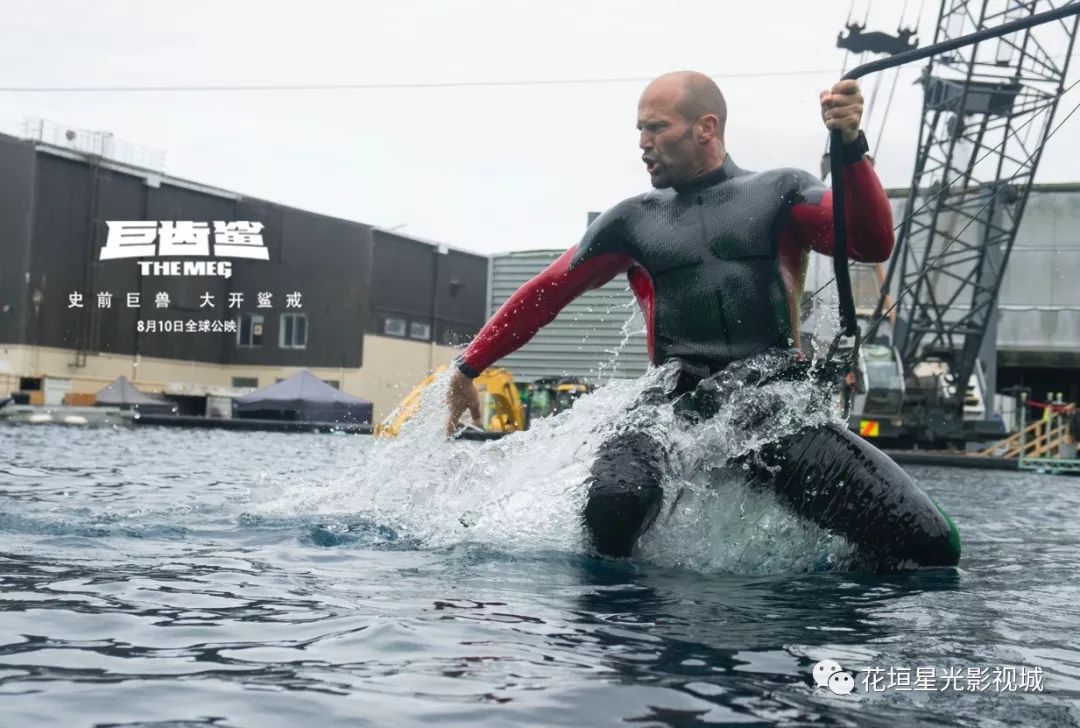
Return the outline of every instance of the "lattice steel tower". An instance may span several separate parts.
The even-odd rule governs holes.
[[[923,72],[924,100],[916,163],[898,242],[877,309],[879,315],[891,303],[886,294],[900,295],[893,339],[909,375],[922,361],[939,360],[949,364],[954,392],[946,406],[957,419],[961,416],[966,386],[981,356],[990,374],[989,394],[993,393],[997,297],[1016,234],[1064,84],[1077,28],[1075,16],[931,59]],[[1068,4],[1052,0],[942,0],[934,43]]]

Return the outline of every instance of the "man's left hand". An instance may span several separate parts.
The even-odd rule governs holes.
[[[858,83],[854,80],[842,80],[836,84],[829,90],[820,91],[820,100],[823,119],[828,130],[841,130],[845,143],[853,143],[857,138],[862,115],[864,102]]]

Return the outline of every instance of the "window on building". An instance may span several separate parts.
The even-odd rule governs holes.
[[[237,344],[240,347],[258,347],[262,345],[263,330],[264,324],[264,317],[260,314],[245,313],[240,316],[238,327]]]
[[[384,334],[389,336],[406,337],[406,323],[405,319],[390,317],[384,318]]]
[[[258,379],[255,377],[232,377],[232,388],[258,388]]]
[[[431,328],[429,324],[424,322],[413,321],[410,322],[409,333],[410,338],[422,340],[430,340],[431,336]]]
[[[307,336],[307,315],[300,313],[282,313],[281,318],[281,324],[279,334],[279,346],[283,348],[302,349],[306,348]]]

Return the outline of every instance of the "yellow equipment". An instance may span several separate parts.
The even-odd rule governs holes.
[[[592,387],[582,379],[570,377],[556,378],[552,377],[537,379],[527,387],[526,425],[528,426],[534,419],[554,415],[571,408],[578,398],[592,391]]]
[[[503,368],[488,368],[472,381],[479,391],[484,433],[502,435],[526,429],[525,412],[512,375]],[[446,367],[439,367],[420,382],[388,417],[374,427],[375,436],[392,437],[398,435],[402,426],[414,415],[419,406],[423,392]]]

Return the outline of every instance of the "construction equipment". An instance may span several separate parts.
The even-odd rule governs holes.
[[[578,398],[592,391],[593,387],[581,378],[571,377],[549,377],[538,379],[524,387],[524,398],[526,402],[526,427],[530,426],[534,419],[555,415],[572,407]]]
[[[488,368],[472,381],[479,391],[482,417],[482,427],[473,427],[486,436],[476,439],[488,439],[492,436],[499,436],[526,429],[525,410],[512,376],[507,370],[499,368]],[[424,391],[446,367],[439,367],[425,378],[408,394],[391,414],[374,428],[374,435],[384,437],[398,436],[403,425],[417,412]]]
[[[488,368],[472,381],[479,391],[482,417],[482,427],[477,423],[462,430],[457,436],[464,439],[492,439],[526,429],[532,421],[538,418],[554,415],[571,408],[576,400],[594,388],[582,379],[571,377],[539,379],[529,384],[516,384],[509,371],[499,368]],[[417,411],[424,391],[446,367],[439,367],[420,382],[383,422],[376,424],[374,431],[375,436],[390,437],[398,435],[402,427]]]
[[[475,386],[480,390],[481,408],[485,432],[503,435],[526,429],[527,425],[525,410],[512,375],[507,370],[499,368],[487,368],[474,381]]]
[[[895,347],[905,377],[899,441],[933,446],[1001,436],[1000,424],[992,419],[996,372],[997,298],[1043,147],[1056,129],[1052,124],[1072,54],[1080,7],[1047,0],[972,0],[942,3],[933,46],[861,66],[844,76],[851,79],[925,56],[929,61],[923,73],[924,103],[913,178],[894,254],[865,341]],[[854,313],[845,266],[836,265],[845,334],[854,334]],[[846,263],[840,229],[838,233],[838,263]],[[853,418],[861,423],[866,413],[856,412]],[[895,325],[887,319],[895,307]]]

